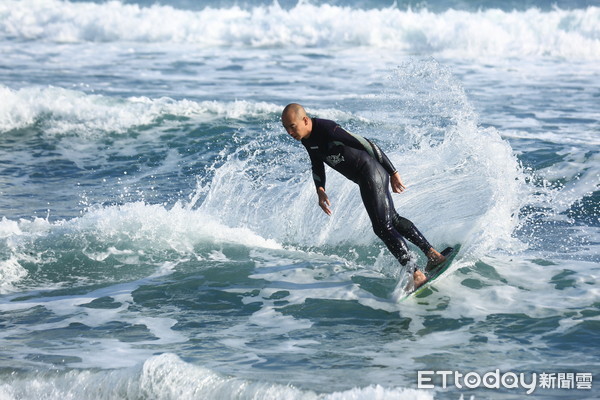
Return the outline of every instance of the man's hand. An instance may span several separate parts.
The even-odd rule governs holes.
[[[395,172],[390,178],[391,188],[392,186],[392,191],[395,193],[402,193],[406,188],[403,183],[399,173]]]
[[[329,215],[333,214],[329,207],[331,204],[326,193],[325,194],[325,190],[323,187],[319,187],[317,190],[318,197],[319,201],[319,205],[324,212],[328,215]]]

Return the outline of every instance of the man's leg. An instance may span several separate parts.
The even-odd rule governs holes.
[[[393,209],[393,222],[394,226],[398,232],[412,243],[416,245],[427,257],[428,261],[426,269],[434,266],[440,264],[445,261],[445,257],[432,247],[422,234],[411,221],[401,216]]]
[[[406,218],[402,217],[393,209],[391,211],[393,216],[392,218],[393,224],[397,231],[420,249],[426,254],[429,252],[432,247],[422,234],[411,221]]]
[[[384,243],[401,265],[406,265],[410,258],[407,245],[404,239],[394,226],[390,211],[391,203],[390,205],[391,196],[388,196],[389,191],[382,181],[384,177],[377,168],[373,168],[372,174],[362,181],[359,185],[362,200],[371,221],[374,232]]]
[[[359,184],[362,199],[372,224],[374,232],[386,245],[392,254],[397,258],[401,265],[406,265],[410,258],[404,236],[417,246],[427,255],[429,262],[441,263],[445,258],[433,248],[411,221],[398,215],[394,208],[389,186],[389,177],[382,168],[375,166]],[[427,281],[427,277],[417,268],[413,272],[414,285],[416,289]]]

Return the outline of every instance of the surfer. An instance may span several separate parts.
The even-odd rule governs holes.
[[[397,258],[401,265],[405,266],[410,258],[405,238],[417,246],[427,256],[428,262],[425,270],[430,270],[443,263],[446,257],[433,248],[411,221],[399,215],[395,210],[389,189],[390,183],[394,193],[400,193],[406,190],[400,175],[388,158],[377,145],[361,136],[347,132],[333,121],[319,118],[309,118],[301,105],[293,103],[286,106],[282,113],[282,124],[289,135],[303,144],[310,156],[314,181],[318,197],[319,206],[327,215],[331,215],[330,202],[325,190],[326,177],[324,163],[359,185],[361,197],[370,219],[375,233],[385,244],[392,254]],[[424,284],[428,279],[421,270],[415,268],[413,275],[415,289]]]

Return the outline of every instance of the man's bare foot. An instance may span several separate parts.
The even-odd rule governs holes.
[[[442,264],[446,259],[446,257],[441,254],[433,248],[431,248],[427,254],[428,262],[425,269],[427,271],[431,270],[433,268],[438,265]]]
[[[414,288],[415,290],[421,286],[426,282],[427,282],[427,278],[424,273],[417,269],[417,270],[414,271],[413,276]]]

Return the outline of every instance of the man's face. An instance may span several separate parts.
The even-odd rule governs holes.
[[[282,119],[282,123],[288,134],[297,140],[302,140],[310,135],[309,120],[308,116],[300,117],[294,114],[286,114]]]

